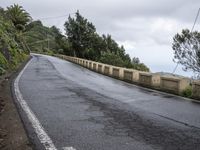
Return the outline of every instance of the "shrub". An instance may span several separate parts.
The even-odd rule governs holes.
[[[5,72],[5,68],[4,70],[1,66],[0,69],[0,76],[4,74]]]
[[[0,51],[0,66],[2,69],[6,69],[8,67],[8,63],[6,59]]]
[[[192,96],[192,86],[189,86],[184,89],[186,90],[183,90],[181,95],[185,97],[191,98]]]

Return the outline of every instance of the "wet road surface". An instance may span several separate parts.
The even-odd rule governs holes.
[[[57,149],[61,150],[71,146],[77,150],[149,150],[153,149],[196,150],[200,149],[200,104],[184,100],[182,98],[161,93],[149,90],[104,76],[91,71],[75,64],[53,57],[41,55],[34,55],[30,63],[23,73],[19,83],[20,90],[25,100],[55,145]],[[34,136],[33,132],[28,136]],[[26,127],[32,126],[27,123]]]

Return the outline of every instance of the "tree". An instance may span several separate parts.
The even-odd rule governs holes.
[[[105,53],[104,53],[100,59],[100,62],[116,66],[123,67],[124,66],[124,62],[121,57],[113,53],[109,52]]]
[[[64,25],[65,27],[66,34],[69,40],[69,42],[71,42],[73,50],[74,50],[74,55],[78,57],[82,57],[83,58],[88,49],[92,48],[92,42],[91,42],[95,34],[96,30],[93,24],[89,22],[88,21],[88,20],[83,17],[79,14],[79,11],[77,11],[75,15],[75,19],[70,17],[69,15],[68,21],[66,21]]]
[[[106,51],[105,46],[105,42],[104,44],[103,38],[96,33],[92,36],[94,37],[91,39],[91,47],[90,47],[85,55],[86,58],[92,60],[98,61],[101,57],[103,53],[104,52]]]
[[[139,58],[135,57],[133,58],[132,59],[132,64],[139,64],[140,62]]]
[[[26,25],[25,33],[26,32],[27,32],[36,27],[40,27],[43,26],[42,22],[39,20],[35,20],[37,21],[33,21]]]
[[[13,5],[9,6],[11,7],[7,7],[7,12],[6,10],[8,18],[12,21],[15,27],[20,30],[24,30],[26,24],[31,21],[31,17],[30,17],[29,13],[24,10],[23,7],[16,4]]]
[[[105,46],[107,52],[109,52],[117,54],[119,49],[119,47],[117,43],[113,40],[111,35],[108,34],[107,36],[105,35],[102,36],[105,43],[106,48]]]
[[[8,8],[7,6],[6,15],[7,16],[9,20],[11,20],[17,30],[17,35],[16,33],[15,39],[20,45],[21,49],[22,49],[28,53],[30,52],[30,50],[26,43],[25,39],[24,41],[23,33],[21,33],[25,31],[25,27],[27,24],[27,23],[31,21],[31,17],[30,17],[29,13],[24,10],[23,7],[16,4],[9,6]]]
[[[68,55],[73,55],[73,54],[71,50],[71,45],[68,40],[61,32],[57,27],[53,26],[50,28],[50,30],[53,34],[55,41],[56,45],[55,46],[55,51],[56,53],[60,53]]]
[[[23,60],[26,56],[22,50],[20,49],[18,41],[16,41],[14,37],[16,36],[16,29],[14,25],[10,19],[6,16],[6,10],[0,8],[0,74],[2,74],[2,72],[5,72],[5,69],[11,69],[17,66],[17,64]]]
[[[115,40],[113,39],[111,35],[104,35],[104,33],[101,37],[96,31],[96,30],[95,26],[86,19],[80,15],[78,11],[77,12],[74,19],[70,16],[69,15],[68,21],[65,22],[65,29],[69,44],[70,42],[72,47],[72,49],[70,49],[74,52],[74,56],[75,56],[101,62],[113,65],[118,66],[137,69],[145,71],[149,71],[149,70],[145,65],[138,62],[138,64],[133,64],[132,65],[130,55],[126,54],[125,50],[123,46],[119,46]]]
[[[183,29],[181,34],[178,34],[178,33],[174,36],[173,41],[172,47],[174,51],[174,61],[178,63],[183,65],[185,71],[190,70],[199,74],[200,74],[200,33],[196,31],[195,32],[191,32],[187,29]]]

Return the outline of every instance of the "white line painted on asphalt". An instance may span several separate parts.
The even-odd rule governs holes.
[[[138,100],[134,99],[126,99],[128,100],[123,100],[123,102],[128,103],[134,102]]]
[[[72,147],[63,147],[63,150],[77,150]]]
[[[26,114],[34,129],[40,141],[43,145],[46,150],[57,150],[57,149],[50,138],[47,134],[37,118],[36,117],[35,115],[29,107],[25,100],[24,100],[22,95],[19,89],[19,81],[23,73],[27,67],[31,62],[33,60],[30,60],[26,65],[22,71],[19,74],[15,80],[14,85],[14,89],[17,100],[21,106],[21,107]],[[64,148],[69,148],[65,150],[76,150],[71,148],[73,147],[66,147]]]

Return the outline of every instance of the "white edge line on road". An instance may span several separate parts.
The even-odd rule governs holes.
[[[42,144],[46,150],[57,150],[57,149],[50,138],[47,134],[37,118],[36,117],[35,115],[29,107],[25,100],[24,100],[22,95],[19,89],[19,81],[23,73],[29,64],[31,63],[32,59],[26,64],[26,65],[23,69],[19,74],[15,80],[14,85],[14,90],[16,97],[16,98],[24,112],[25,112],[35,131],[37,135],[37,136]],[[65,150],[76,150],[72,147],[65,147]]]

